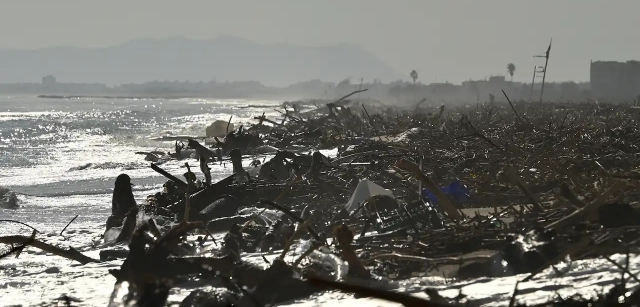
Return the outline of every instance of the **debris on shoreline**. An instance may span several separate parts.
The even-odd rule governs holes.
[[[306,114],[284,103],[280,119],[255,116],[256,124],[235,127],[218,122],[206,133],[214,139],[212,146],[191,137],[181,144],[176,140],[176,153],[166,154],[167,159],[185,160],[186,174],[172,174],[162,169],[158,153],[143,153],[153,169],[167,178],[164,189],[129,211],[119,226],[108,228],[109,245],[127,244],[129,251],[103,250],[104,259],[125,259],[120,268],[109,272],[117,279],[110,305],[134,302],[139,306],[163,306],[171,289],[189,280],[201,285],[184,300],[181,306],[264,306],[302,298],[330,288],[398,302],[406,306],[460,306],[474,303],[440,296],[436,290],[425,288],[428,299],[372,288],[372,284],[415,277],[434,276],[462,280],[523,274],[525,281],[537,278],[539,273],[563,261],[598,258],[616,254],[638,253],[636,245],[640,238],[639,155],[640,125],[627,105],[584,103],[552,103],[484,104],[449,110],[444,106],[417,105],[415,109],[401,110],[378,104],[349,103],[349,95]],[[78,252],[49,248],[35,233],[30,237],[0,237],[0,243],[30,245],[82,263],[99,260],[83,258]],[[640,291],[625,288],[624,279],[598,301],[625,305],[640,304]],[[208,164],[230,160],[235,174],[213,183]],[[271,155],[243,169],[241,161],[256,153]],[[586,306],[589,302],[572,298],[550,303]],[[249,255],[263,255],[265,266],[245,261]],[[337,156],[322,155],[320,150],[337,148]],[[179,153],[183,150],[193,150],[197,161]],[[263,254],[275,252],[278,256],[269,260]],[[516,288],[511,305],[519,304]]]
[[[5,187],[0,186],[0,209],[17,209],[19,206],[19,201],[15,192]]]

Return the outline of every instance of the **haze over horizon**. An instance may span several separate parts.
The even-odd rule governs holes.
[[[53,2],[39,2],[36,7],[27,2],[11,1],[0,13],[0,49],[35,49],[56,46],[94,47],[109,47],[137,39],[182,36],[201,40],[226,35],[235,36],[266,45],[281,43],[306,46],[329,46],[344,43],[360,46],[391,66],[406,81],[410,70],[419,71],[419,80],[424,83],[449,81],[455,83],[470,79],[479,79],[498,74],[507,75],[506,66],[510,62],[516,65],[514,81],[530,82],[533,66],[542,64],[540,59],[534,59],[533,55],[543,53],[552,37],[553,45],[547,81],[589,81],[589,60],[637,60],[640,53],[640,35],[636,13],[640,8],[640,2],[631,0],[608,2],[593,0],[550,1],[466,0],[447,1],[369,0],[306,2],[287,0],[259,1],[223,1],[187,0],[179,2],[156,0],[89,2],[78,0],[61,0]]]

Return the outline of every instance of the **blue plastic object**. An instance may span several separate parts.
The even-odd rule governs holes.
[[[471,194],[467,187],[463,185],[460,181],[456,180],[446,186],[441,188],[442,192],[450,196],[453,200],[458,201],[465,201],[470,199]],[[431,192],[427,189],[423,189],[423,198],[425,198],[433,204],[437,204],[438,202],[436,195]]]

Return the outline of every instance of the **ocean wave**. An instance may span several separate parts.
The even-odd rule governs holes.
[[[110,199],[114,188],[109,185],[84,189],[52,189],[41,186],[32,187],[28,189],[23,187],[18,189],[24,189],[24,191],[12,191],[18,198],[18,203],[29,203],[32,198],[39,198],[43,199],[72,197],[95,196],[106,196]],[[134,185],[133,190],[137,201],[141,202],[145,199],[147,195],[162,191],[162,184],[144,184],[142,185]],[[87,201],[86,206],[90,207],[94,205],[93,203]]]
[[[68,172],[89,170],[94,169],[110,169],[133,170],[145,167],[147,163],[137,162],[123,162],[125,163],[117,162],[106,162],[102,163],[87,163],[70,168]]]
[[[122,132],[128,134],[141,129],[154,130],[158,125],[159,118],[157,112],[147,111],[143,112],[137,111],[111,111],[106,112],[62,113],[50,114],[29,118],[20,117],[9,121],[3,121],[0,130],[0,144],[19,146],[47,145],[53,143],[81,140],[85,137],[110,135]]]

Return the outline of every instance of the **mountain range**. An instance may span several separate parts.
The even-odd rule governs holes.
[[[321,47],[301,46],[284,43],[270,44],[261,44],[245,39],[232,36],[221,36],[208,40],[197,40],[178,36],[161,39],[138,39],[114,46],[99,48],[53,47],[29,50],[9,49],[0,49],[0,83],[39,82],[41,77],[50,74],[56,76],[59,82],[120,84],[133,83],[141,83],[156,80],[205,81],[240,81],[245,80],[258,81],[266,85],[284,85],[312,79],[320,79],[324,81],[337,81],[352,77],[355,84],[361,78],[368,80],[376,79],[385,81],[398,79],[400,75],[382,60],[359,46],[351,44],[339,44]]]

